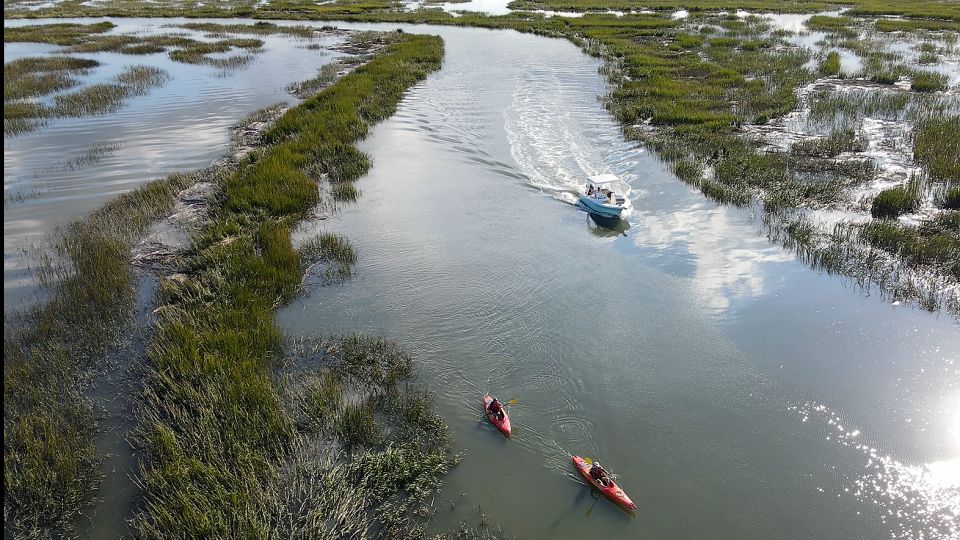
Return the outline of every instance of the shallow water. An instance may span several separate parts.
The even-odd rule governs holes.
[[[441,33],[447,45],[443,69],[409,92],[394,117],[376,127],[361,147],[373,156],[373,170],[357,184],[364,196],[330,220],[303,225],[298,236],[329,229],[349,236],[359,254],[356,276],[344,285],[317,289],[277,315],[288,333],[321,335],[357,331],[388,335],[415,352],[421,380],[432,388],[464,460],[447,478],[432,526],[440,529],[484,515],[519,538],[956,538],[960,502],[960,332],[951,320],[865,296],[842,279],[814,272],[762,236],[762,227],[744,210],[717,206],[680,182],[653,155],[621,138],[618,126],[596,99],[607,90],[594,60],[567,42],[507,31],[405,26],[406,31]],[[568,201],[585,174],[615,172],[630,184],[633,209],[625,236],[598,228]],[[573,477],[568,453],[592,456],[614,472],[640,507],[634,518],[597,499]],[[508,442],[479,417],[483,390],[521,402],[511,410],[516,436]],[[243,79],[239,93],[262,81]],[[288,62],[305,54],[290,48]]]
[[[176,172],[207,166],[225,153],[231,125],[257,109],[283,101],[297,101],[285,91],[287,84],[314,76],[318,68],[341,55],[328,48],[341,40],[333,36],[317,40],[321,50],[305,50],[306,41],[282,36],[264,36],[264,50],[242,69],[224,71],[213,67],[172,62],[165,53],[139,56],[114,53],[75,54],[103,63],[85,78],[84,83],[108,80],[129,65],[149,65],[163,68],[172,78],[164,87],[150,89],[145,97],[131,99],[115,113],[85,118],[55,119],[35,132],[4,139],[4,311],[18,307],[35,292],[21,250],[41,241],[50,231],[101,206],[104,202],[143,183]],[[149,21],[141,19],[116,19],[114,33],[149,33],[180,32],[184,30],[162,27],[177,21]],[[60,48],[42,44],[13,43],[4,45],[4,62],[27,56],[53,54]],[[31,21],[4,21],[9,26]]]

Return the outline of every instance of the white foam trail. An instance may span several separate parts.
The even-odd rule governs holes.
[[[531,185],[562,201],[574,203],[588,176],[603,173],[614,173],[624,180],[613,188],[627,197],[629,207],[632,175],[629,171],[642,149],[608,136],[607,133],[618,133],[612,118],[594,103],[576,102],[577,97],[582,99],[582,93],[572,94],[565,91],[569,83],[563,70],[549,69],[531,73],[517,84],[512,95],[512,103],[504,113],[505,130],[511,154]]]

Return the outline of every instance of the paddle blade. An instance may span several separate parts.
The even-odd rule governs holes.
[[[589,464],[587,465],[592,465],[593,463],[592,459],[588,457],[584,457],[583,459],[584,463]]]
[[[510,405],[514,405],[519,403],[519,399],[512,399],[507,402],[509,406]]]

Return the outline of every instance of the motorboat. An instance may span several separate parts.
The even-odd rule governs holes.
[[[584,192],[578,198],[579,204],[588,211],[599,216],[609,218],[619,218],[626,207],[627,201],[625,196],[613,191],[613,184],[622,183],[619,177],[613,174],[601,174],[588,177]]]

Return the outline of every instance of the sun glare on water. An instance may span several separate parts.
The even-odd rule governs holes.
[[[845,424],[839,414],[816,402],[808,402],[790,409],[800,414],[802,422],[819,426],[826,431],[826,440],[839,444],[841,448],[861,453],[864,465],[860,476],[840,480],[845,484],[843,491],[851,493],[859,501],[875,504],[880,508],[883,523],[890,528],[892,538],[901,539],[921,538],[943,540],[960,538],[960,394],[951,397],[945,409],[947,439],[951,441],[953,456],[927,463],[912,464],[901,461],[888,453],[864,442],[860,431]]]

